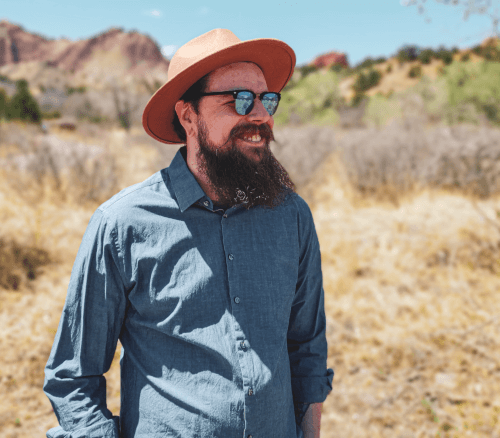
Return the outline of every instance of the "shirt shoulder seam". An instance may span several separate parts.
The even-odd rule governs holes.
[[[123,199],[127,196],[139,190],[141,190],[151,186],[155,184],[159,184],[164,181],[162,180],[160,181],[156,180],[146,185],[141,185],[127,193],[123,194],[123,195],[116,199],[111,203],[107,205],[104,205],[107,203],[105,203],[98,207],[98,211],[99,209],[102,213],[103,212],[119,201]]]

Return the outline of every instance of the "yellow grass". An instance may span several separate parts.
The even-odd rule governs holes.
[[[498,333],[500,319],[499,232],[495,226],[500,199],[475,200],[459,194],[425,188],[403,197],[389,187],[382,188],[377,198],[364,199],[350,187],[338,155],[329,155],[307,186],[300,187],[299,192],[311,206],[321,246],[329,349],[328,366],[334,369],[333,389],[323,406],[321,437],[415,437],[491,437],[500,435],[498,420],[500,409],[500,365]],[[74,259],[89,219],[97,205],[57,201],[57,194],[48,187],[41,196],[28,202],[10,187],[4,176],[0,181],[0,237],[10,237],[21,245],[40,247],[50,252],[52,262],[38,269],[35,281],[25,281],[19,291],[0,289],[0,393],[0,436],[8,438],[43,437],[48,429],[58,424],[49,402],[42,390],[43,372],[58,324]],[[134,144],[125,133],[119,130],[103,134],[107,148],[117,157],[121,188],[143,180],[156,171],[168,165],[157,151],[138,139]],[[119,414],[119,346],[107,377],[108,406],[115,416]],[[66,135],[69,140],[78,138],[78,132]],[[399,199],[397,206],[390,200],[395,197]]]

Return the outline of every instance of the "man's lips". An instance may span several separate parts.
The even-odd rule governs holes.
[[[264,137],[260,137],[262,138],[257,142],[256,142],[249,140],[244,139],[246,138],[238,137],[238,141],[239,140],[247,145],[254,146],[260,146],[264,145],[265,141],[266,141]]]

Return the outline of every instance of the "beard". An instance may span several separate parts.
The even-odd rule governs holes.
[[[230,207],[241,204],[248,210],[253,207],[260,206],[273,209],[283,203],[288,194],[295,192],[296,188],[285,169],[274,156],[270,149],[269,142],[275,139],[271,129],[267,124],[257,125],[248,124],[239,125],[231,130],[227,142],[220,146],[209,142],[205,123],[201,119],[198,124],[198,140],[199,150],[197,154],[198,165],[202,173],[208,180],[217,197],[214,201]],[[259,134],[264,141],[264,147],[247,148],[253,155],[258,156],[258,160],[250,158],[242,152],[235,141],[245,135]],[[229,148],[223,148],[229,143]]]

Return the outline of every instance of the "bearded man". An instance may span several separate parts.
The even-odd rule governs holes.
[[[49,438],[103,437],[108,438],[319,437],[321,406],[332,388],[333,370],[326,367],[327,345],[320,249],[311,211],[268,146],[273,139],[273,117],[280,99],[280,92],[292,76],[296,57],[291,47],[276,39],[239,40],[230,30],[216,29],[189,41],[177,51],[170,63],[167,82],[154,94],[145,109],[142,122],[147,134],[166,144],[183,144],[169,165],[143,182],[125,189],[100,206],[92,216],[77,254],[59,327],[45,370],[44,390],[61,425],[46,432]],[[121,416],[115,416],[106,408],[106,384],[103,374],[109,370],[119,339],[121,343]]]

